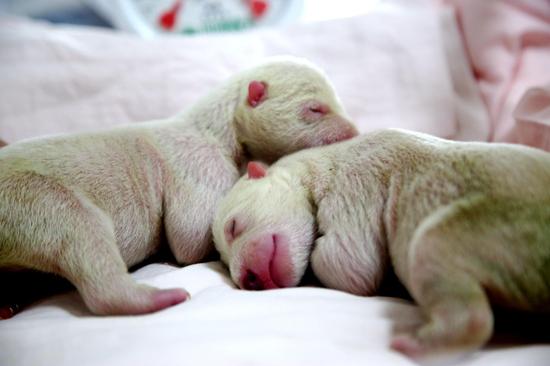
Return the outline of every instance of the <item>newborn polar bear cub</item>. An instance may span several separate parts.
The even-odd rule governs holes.
[[[383,130],[330,146],[302,151],[282,159],[267,170],[256,162],[249,163],[247,176],[243,177],[221,202],[213,224],[215,244],[223,259],[229,266],[232,278],[241,288],[258,290],[298,285],[310,259],[313,271],[326,286],[362,295],[374,295],[390,262],[399,277],[425,315],[425,323],[413,333],[396,335],[392,341],[392,347],[410,355],[418,355],[430,350],[445,348],[473,348],[483,345],[492,334],[493,318],[490,303],[521,310],[540,312],[550,312],[550,153],[518,145],[452,142],[427,135],[396,130]]]
[[[330,83],[321,71],[305,61],[291,58],[275,58],[255,68],[241,72],[213,91],[184,113],[169,120],[132,125],[103,132],[39,139],[13,144],[0,149],[0,268],[37,270],[61,275],[75,285],[90,310],[97,314],[137,314],[155,311],[185,300],[189,295],[182,289],[161,290],[138,284],[128,274],[127,268],[140,262],[156,251],[164,233],[177,262],[185,264],[198,262],[213,247],[210,226],[218,201],[239,177],[238,167],[248,156],[266,161],[273,161],[281,156],[301,149],[340,141],[358,135],[355,127],[345,118],[343,109]]]

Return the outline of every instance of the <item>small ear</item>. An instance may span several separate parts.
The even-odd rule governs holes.
[[[267,95],[267,86],[265,82],[258,81],[254,80],[249,83],[248,88],[248,103],[250,106],[255,107],[261,103],[265,99]]]
[[[262,178],[266,176],[266,171],[267,167],[263,164],[259,162],[252,161],[248,163],[247,168],[247,173],[249,178],[252,179],[258,179]]]

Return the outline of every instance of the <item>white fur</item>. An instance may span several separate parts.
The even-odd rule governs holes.
[[[232,279],[239,284],[240,269],[248,246],[252,245],[255,239],[268,228],[269,231],[285,234],[292,244],[297,241],[312,242],[315,236],[314,230],[315,218],[312,213],[313,209],[303,186],[297,181],[298,177],[292,175],[285,171],[281,171],[267,179],[252,180],[244,177],[236,183],[235,192],[247,191],[245,195],[230,195],[223,199],[223,203],[218,211],[212,226],[214,241],[223,261],[229,264]],[[290,245],[290,256],[293,268],[305,268],[308,262],[309,252],[299,245]],[[230,244],[226,241],[224,226],[227,225],[228,218],[236,218],[246,231]],[[302,273],[297,272],[294,279],[295,285],[301,279]],[[266,207],[257,202],[270,202]]]
[[[313,271],[324,284],[330,287],[364,295],[374,294],[391,262],[398,276],[425,312],[427,323],[416,332],[396,337],[391,346],[410,355],[444,347],[477,347],[486,341],[492,330],[492,315],[488,300],[511,307],[533,311],[550,311],[550,173],[550,153],[518,145],[453,142],[418,133],[395,130],[383,130],[330,146],[305,150],[282,159],[270,168],[264,178],[251,180],[243,177],[222,201],[213,225],[215,243],[232,272],[238,268],[241,253],[247,246],[248,231],[258,233],[285,230],[294,233],[290,251],[299,258],[291,262],[296,285],[305,271],[309,253]],[[221,231],[227,220],[245,216],[246,223],[236,246],[229,247]],[[311,239],[317,229],[317,240]]]
[[[91,311],[98,314],[139,313],[157,310],[151,299],[154,289],[137,286],[127,273],[127,267],[138,263],[157,250],[163,232],[176,259],[183,264],[198,262],[212,248],[210,225],[219,200],[238,178],[238,168],[249,156],[270,161],[297,150],[352,136],[358,132],[344,117],[342,108],[330,84],[322,72],[306,61],[292,58],[275,58],[255,68],[239,73],[182,114],[171,119],[133,125],[102,132],[40,139],[14,144],[0,149],[0,267],[21,267],[56,273],[68,279],[77,287]],[[304,120],[301,114],[302,106],[312,100],[318,100],[330,106],[332,111],[314,123]],[[253,79],[267,83],[267,98],[253,109],[247,102],[248,85]]]

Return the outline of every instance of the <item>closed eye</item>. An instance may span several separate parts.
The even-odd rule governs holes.
[[[228,244],[231,244],[244,230],[244,225],[239,221],[235,218],[234,218],[227,222],[227,223],[224,230],[225,237]]]
[[[330,112],[329,106],[323,103],[316,101],[311,101],[306,103],[303,107],[302,112],[302,116],[305,121],[314,122],[319,120]]]
[[[321,114],[323,115],[328,113],[328,109],[326,106],[320,105],[316,105],[318,106],[313,106],[309,107],[309,111],[314,113]]]

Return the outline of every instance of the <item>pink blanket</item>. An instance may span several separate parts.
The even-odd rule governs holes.
[[[446,0],[442,2],[455,6],[457,11],[466,47],[484,100],[489,112],[491,124],[490,141],[511,142],[522,143],[550,150],[550,120],[548,112],[550,105],[550,99],[542,97],[545,87],[547,94],[550,83],[550,0]],[[521,106],[517,106],[522,97]]]
[[[296,25],[286,29],[269,29],[246,33],[189,37],[168,37],[144,40],[132,35],[88,28],[62,27],[16,19],[0,20],[0,83],[2,87],[0,102],[0,138],[10,142],[41,135],[101,129],[119,124],[167,117],[180,111],[232,73],[271,55],[288,54],[305,57],[320,65],[334,82],[346,108],[363,132],[381,127],[400,127],[418,130],[449,138],[483,140],[488,136],[488,120],[462,47],[459,34],[450,14],[420,7],[411,9],[382,9],[366,16],[306,25]]]
[[[518,104],[514,112],[514,116],[518,127],[517,131],[519,142],[534,146],[550,151],[550,85],[542,87],[532,88],[526,92]]]

